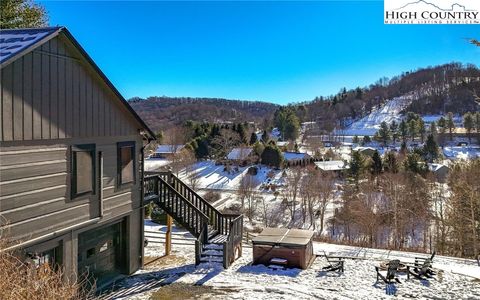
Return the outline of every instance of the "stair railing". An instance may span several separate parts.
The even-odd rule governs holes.
[[[230,222],[233,218],[222,213],[200,196],[191,188],[176,176],[172,174],[171,177],[171,182],[173,187],[188,200],[192,203],[206,215],[208,216],[210,221],[209,225],[219,232],[217,234],[228,235],[229,231]]]
[[[226,241],[223,245],[223,264],[224,268],[228,268],[232,262],[236,259],[235,254],[238,250],[238,257],[241,257],[242,251],[243,226],[243,215],[236,215],[236,217],[229,222],[230,226],[229,227],[229,233]],[[235,215],[228,215],[228,217],[232,217]]]
[[[146,201],[149,202],[153,201],[155,203],[162,209],[174,218],[178,222],[184,226],[188,231],[198,239],[207,240],[208,236],[208,225],[209,219],[206,215],[178,192],[160,176],[156,175],[149,175],[144,178],[144,192]]]
[[[238,255],[241,256],[241,247],[243,232],[243,215],[229,214],[224,214],[219,211],[199,195],[192,189],[177,177],[170,172],[146,172],[147,175],[144,181],[144,189],[145,201],[153,201],[178,221],[178,215],[183,220],[188,220],[186,224],[179,222],[189,230],[197,239],[195,244],[196,250],[196,264],[200,264],[200,259],[204,244],[208,242],[208,225],[212,226],[219,234],[227,235],[227,241],[223,243],[223,267],[228,268],[235,258],[235,252],[238,248]]]

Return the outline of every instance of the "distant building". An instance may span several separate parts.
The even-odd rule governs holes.
[[[339,172],[344,170],[349,169],[349,165],[344,161],[340,160],[335,160],[331,161],[321,161],[315,162],[316,167],[322,171],[327,172]]]
[[[285,162],[287,166],[304,166],[312,162],[314,160],[313,159],[310,155],[306,153],[292,152],[285,152],[283,153]]]
[[[238,147],[232,149],[227,156],[227,160],[235,164],[244,164],[252,155],[254,153],[252,148],[244,147]]]
[[[429,170],[435,175],[436,179],[440,182],[445,182],[448,176],[450,169],[449,167],[443,164],[435,163],[429,163],[428,166]]]
[[[150,157],[151,158],[161,158],[168,159],[181,152],[181,150],[186,146],[182,145],[159,145],[155,151]]]
[[[354,150],[352,151],[357,151],[364,155],[372,157],[375,151],[377,151],[377,149],[370,147],[357,147],[352,149]]]

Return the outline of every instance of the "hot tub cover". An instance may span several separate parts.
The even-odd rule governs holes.
[[[296,229],[278,228],[265,228],[260,234],[252,239],[253,244],[279,245],[292,246],[304,246],[308,244],[311,240],[313,236],[314,232],[309,230]]]

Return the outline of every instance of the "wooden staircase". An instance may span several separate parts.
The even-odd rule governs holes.
[[[242,250],[241,246],[243,231],[243,215],[224,214],[220,212],[188,186],[178,178],[170,172],[148,172],[144,179],[144,206],[153,201],[156,204],[192,234],[196,238],[195,247],[197,265],[203,262],[216,263],[222,263],[224,268],[228,268],[235,259],[241,256]]]

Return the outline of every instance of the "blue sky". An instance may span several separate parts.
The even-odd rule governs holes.
[[[124,96],[128,98],[135,96],[146,97],[154,95],[202,97],[218,97],[234,99],[270,101],[281,104],[309,100],[317,96],[326,96],[337,92],[343,87],[352,88],[369,85],[384,76],[390,77],[416,68],[456,61],[480,64],[480,48],[470,45],[462,38],[473,37],[480,38],[479,25],[383,25],[383,1],[231,2],[170,2],[148,1],[143,2],[87,1],[41,1],[49,13],[51,25],[62,25],[67,27]]]

